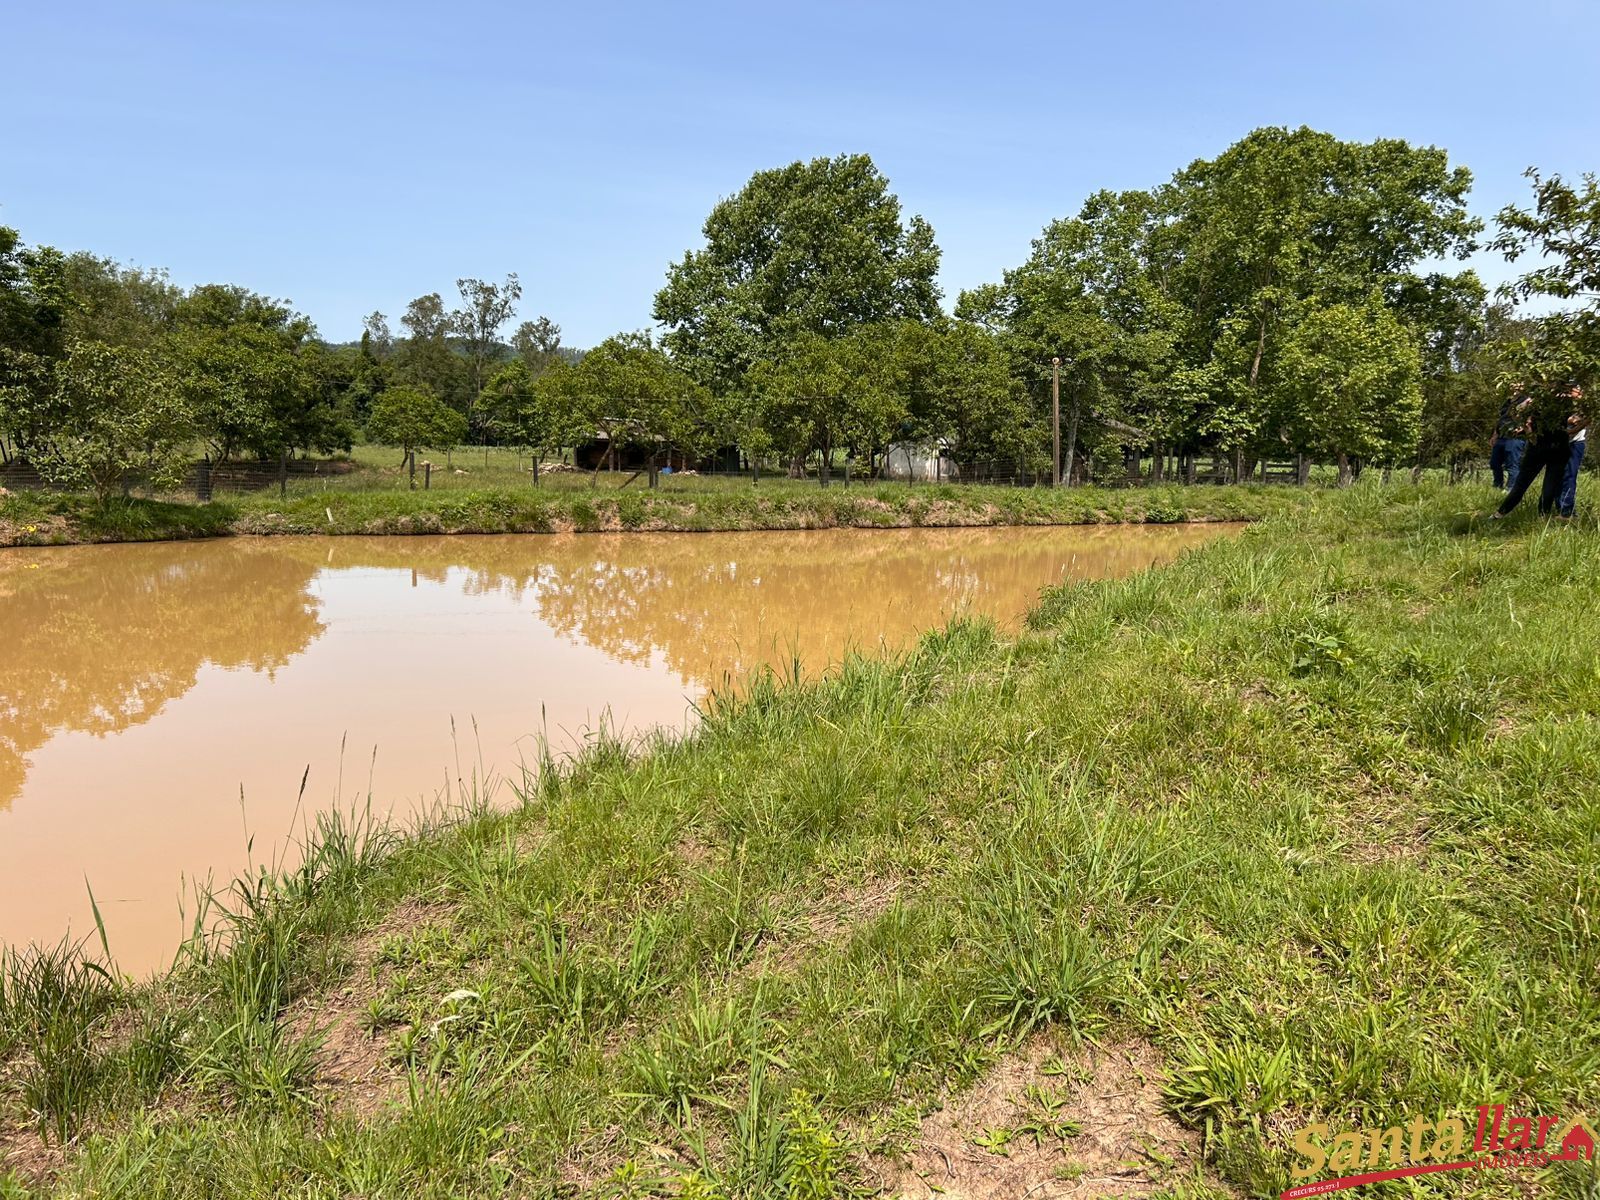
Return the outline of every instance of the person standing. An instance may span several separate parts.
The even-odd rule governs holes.
[[[1558,512],[1561,517],[1570,519],[1575,515],[1576,489],[1580,470],[1585,454],[1589,422],[1587,417],[1575,412],[1568,420],[1569,444],[1569,456],[1564,475],[1562,488],[1558,500]],[[1574,396],[1581,399],[1581,391]]]
[[[1527,416],[1526,411],[1532,400],[1519,390],[1508,395],[1501,408],[1491,444],[1490,462],[1494,487],[1507,490],[1514,485],[1526,447]]]
[[[1544,474],[1539,503],[1540,514],[1555,512],[1565,481],[1566,469],[1571,459],[1571,442],[1572,404],[1579,392],[1574,385],[1545,390],[1535,396],[1528,410],[1532,436],[1510,489],[1492,519],[1503,518],[1515,509],[1540,473]]]

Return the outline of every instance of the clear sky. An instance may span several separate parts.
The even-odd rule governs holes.
[[[522,277],[522,316],[548,313],[576,346],[647,323],[666,266],[696,244],[706,212],[756,170],[822,154],[870,152],[908,209],[931,221],[942,249],[946,299],[1019,263],[1048,219],[1073,213],[1091,190],[1154,185],[1197,157],[1210,157],[1257,125],[1305,123],[1353,140],[1389,135],[1445,147],[1475,173],[1474,206],[1482,216],[1527,195],[1526,166],[1569,174],[1600,169],[1600,0],[1211,0],[1079,3],[548,4],[263,2],[10,4],[1,18],[0,218],[26,239],[168,269],[176,283],[231,282],[294,301],[332,341],[358,336],[361,317],[376,308],[396,319],[410,297],[437,290],[451,300],[457,276]],[[1508,273],[1496,257],[1477,260],[1491,283]]]

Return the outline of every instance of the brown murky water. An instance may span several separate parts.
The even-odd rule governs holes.
[[[1218,535],[1220,526],[566,536],[257,539],[0,551],[0,943],[14,944],[93,932],[86,880],[94,887],[121,968],[143,973],[167,961],[178,943],[184,879],[228,878],[247,866],[247,830],[259,864],[317,809],[354,806],[371,791],[375,809],[406,811],[454,794],[480,761],[491,773],[516,775],[543,731],[562,750],[604,721],[621,730],[688,724],[695,701],[759,664],[802,662],[813,674],[851,649],[897,648],[956,613],[977,612],[1014,626],[1046,583],[1128,574]]]

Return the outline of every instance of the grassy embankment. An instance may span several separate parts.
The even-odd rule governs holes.
[[[1386,1125],[1504,1100],[1555,1116],[1600,1110],[1600,940],[1593,900],[1600,884],[1599,542],[1589,508],[1575,528],[1519,517],[1489,528],[1465,515],[1489,507],[1488,490],[1371,488],[1331,495],[1139,577],[1049,592],[1024,635],[1008,643],[983,624],[956,624],[895,661],[854,661],[813,687],[758,686],[683,741],[632,753],[609,743],[527,788],[521,804],[404,839],[325,828],[308,865],[278,885],[250,888],[234,946],[136,989],[15,960],[0,1017],[0,1145],[65,1193],[146,1196],[679,1194],[705,1196],[929,1195],[904,1162],[947,1190],[997,1183],[1009,1195],[1274,1193],[1287,1182],[1290,1132],[1309,1120]],[[1514,1193],[1529,1176],[1492,1171],[1431,1177],[1424,1191]]]
[[[102,507],[82,496],[19,492],[0,499],[0,546],[178,539],[246,534],[376,534],[585,532],[627,530],[714,530],[1157,522],[1253,519],[1305,505],[1305,491],[1277,485],[1061,489],[889,484],[822,487],[791,480],[742,481],[691,477],[666,481],[657,491],[617,487],[622,476],[605,476],[591,489],[585,476],[555,476],[542,487],[475,489],[461,487],[412,491],[389,488],[295,488],[283,499],[274,490],[197,504],[138,498],[116,499]]]

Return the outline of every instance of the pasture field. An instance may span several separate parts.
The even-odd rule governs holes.
[[[114,498],[102,507],[86,496],[19,490],[0,497],[0,546],[195,538],[244,534],[355,534],[581,532],[639,529],[669,531],[1040,524],[1252,519],[1305,506],[1310,489],[1265,484],[1063,488],[835,481],[829,486],[771,475],[761,478],[668,474],[654,491],[631,472],[544,471],[534,488],[526,456],[491,449],[485,471],[482,450],[463,450],[455,460],[467,466],[437,468],[429,490],[408,490],[398,451],[360,446],[352,470],[289,479],[286,497],[274,486],[250,492],[219,492],[206,504],[175,495]]]

